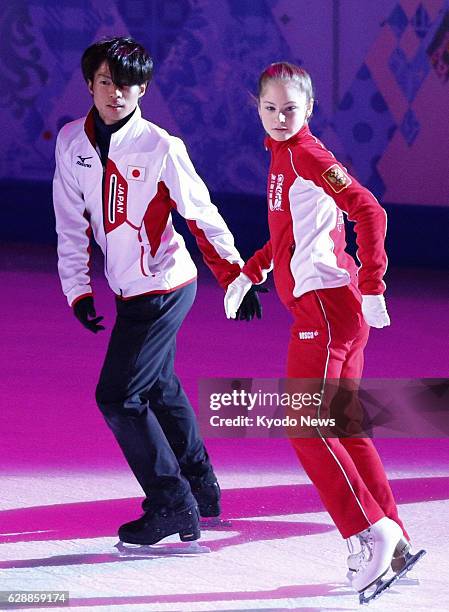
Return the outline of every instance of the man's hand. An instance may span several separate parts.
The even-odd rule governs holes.
[[[105,329],[105,327],[98,324],[103,320],[104,316],[99,316],[97,317],[92,296],[87,296],[74,303],[73,310],[75,317],[80,321],[82,325],[94,333]]]
[[[244,320],[249,321],[256,317],[261,320],[262,316],[262,306],[257,293],[267,293],[270,289],[257,285],[253,285],[245,295],[240,306],[237,311],[236,316],[236,320]]]
[[[382,328],[390,325],[390,319],[387,310],[385,300],[383,295],[362,295],[362,313],[367,324],[372,327],[378,328]]]
[[[244,273],[240,273],[240,275],[232,282],[228,285],[224,300],[224,305],[226,317],[229,318],[235,319],[238,310],[245,296],[251,288],[253,283]]]

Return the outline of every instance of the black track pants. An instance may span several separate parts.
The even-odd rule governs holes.
[[[173,369],[176,346],[176,335],[195,298],[196,282],[169,293],[139,296],[126,301],[116,299],[117,315],[96,392],[97,403],[122,450],[128,463],[146,495],[149,503],[155,507],[176,505],[190,496],[189,476],[203,476],[212,470],[199,432],[194,412]]]

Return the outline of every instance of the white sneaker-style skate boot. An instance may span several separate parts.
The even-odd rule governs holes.
[[[352,536],[346,540],[349,552],[350,553],[347,558],[348,571],[346,575],[347,579],[351,584],[355,572],[360,568],[362,564],[368,561],[371,553],[364,541],[357,536]],[[403,535],[394,550],[391,566],[393,572],[397,573],[405,566],[407,554],[410,552],[411,546],[408,540]]]
[[[363,554],[360,565],[355,571],[352,578],[352,587],[359,592],[363,592],[386,574],[392,561],[395,550],[403,536],[402,530],[397,523],[386,517],[384,517],[378,521],[367,529],[357,535],[359,539],[363,544],[362,548]]]

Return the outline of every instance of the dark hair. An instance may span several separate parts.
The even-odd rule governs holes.
[[[131,38],[123,37],[114,37],[100,40],[87,48],[84,52],[81,61],[81,66],[84,78],[86,82],[93,81],[94,76],[101,64],[106,61],[110,70],[112,80],[117,86],[132,85],[141,85],[150,81],[152,76],[153,68],[153,62],[150,56],[144,47]]]
[[[277,62],[269,65],[262,73],[259,78],[258,85],[258,99],[260,99],[264,88],[270,80],[292,81],[300,90],[305,93],[307,102],[314,99],[314,91],[310,75],[305,70],[294,64],[287,62]]]

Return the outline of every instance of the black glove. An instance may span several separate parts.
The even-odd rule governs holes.
[[[86,296],[75,303],[73,310],[75,316],[80,321],[82,325],[94,333],[105,329],[105,327],[98,324],[103,320],[103,316],[97,317],[92,296]]]
[[[235,320],[242,320],[251,321],[255,316],[259,319],[262,319],[262,306],[257,293],[266,293],[270,290],[265,287],[257,285],[253,285],[245,295],[240,306],[237,311]]]

